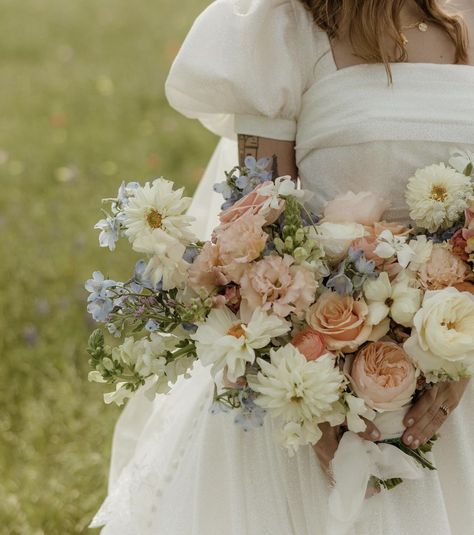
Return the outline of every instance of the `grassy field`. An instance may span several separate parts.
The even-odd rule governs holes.
[[[87,383],[87,356],[84,349],[92,325],[86,313],[83,281],[97,268],[118,279],[127,275],[133,260],[124,246],[114,254],[99,249],[93,225],[99,217],[100,199],[113,193],[123,178],[143,180],[160,174],[176,180],[193,190],[216,141],[196,123],[183,118],[169,108],[162,92],[166,74],[181,40],[196,14],[208,3],[204,0],[153,0],[82,0],[78,3],[61,0],[0,0],[0,185],[0,373],[0,535],[65,535],[88,532],[87,525],[105,495],[112,429],[119,410],[102,404],[100,387]]]

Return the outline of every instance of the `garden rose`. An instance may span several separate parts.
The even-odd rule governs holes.
[[[348,251],[354,240],[364,237],[366,232],[363,226],[357,223],[341,223],[323,222],[317,226],[320,243],[324,249],[327,259],[334,264],[339,262],[346,256]]]
[[[265,246],[268,236],[261,228],[266,224],[265,219],[262,215],[254,215],[250,213],[246,213],[233,223],[218,233],[216,242],[219,252],[219,257],[225,273],[231,281],[238,282],[246,268],[248,263],[258,258]]]
[[[353,361],[349,376],[354,392],[366,402],[369,407],[381,411],[393,411],[401,408],[410,402],[416,389],[417,375],[416,368],[403,349],[395,343],[378,341],[367,345],[359,351]]]
[[[279,316],[284,317],[293,312],[298,315],[302,314],[314,300],[317,283],[311,271],[301,266],[293,265],[294,259],[288,255],[282,257],[275,255],[270,255],[247,267],[240,281],[242,304],[250,310],[260,306],[265,310],[271,309]]]
[[[372,326],[368,320],[368,307],[364,299],[354,300],[351,296],[345,295],[343,296],[331,291],[322,294],[319,298],[308,310],[306,319],[309,326],[314,330],[322,334],[328,350],[348,352],[355,351],[362,344],[368,340],[372,332]]]
[[[450,241],[451,248],[453,253],[463,261],[469,261],[469,255],[467,251],[468,246],[463,234],[464,234],[465,229],[459,229],[452,237]]]
[[[436,244],[433,248],[430,259],[419,268],[418,275],[423,287],[430,290],[437,290],[463,282],[469,274],[469,268],[465,262],[442,245]]]
[[[362,192],[355,194],[351,191],[337,197],[333,200],[327,203],[324,212],[324,220],[334,223],[357,223],[368,226],[380,221],[384,212],[391,206],[390,202],[380,198],[370,192]]]
[[[421,309],[415,314],[412,335],[404,344],[404,349],[425,373],[446,374],[455,379],[464,371],[474,371],[474,295],[450,287],[439,291],[426,291]]]
[[[298,333],[293,339],[291,343],[303,354],[308,361],[315,360],[326,352],[325,343],[321,334],[308,327]]]
[[[270,183],[266,181],[238,201],[232,206],[220,214],[219,217],[222,225],[227,225],[236,221],[244,215],[248,213],[255,215],[259,214],[265,217],[266,224],[270,224],[276,221],[283,211],[285,206],[285,202],[284,199],[280,199],[277,208],[268,208],[262,211],[262,207],[267,200],[268,196],[258,194],[259,189]]]

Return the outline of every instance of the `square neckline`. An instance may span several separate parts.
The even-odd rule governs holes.
[[[384,64],[380,62],[368,63],[367,62],[354,64],[346,67],[338,67],[335,57],[333,48],[328,33],[322,29],[322,32],[325,36],[328,52],[333,69],[332,75],[345,71],[357,70],[357,68],[372,68],[375,66],[386,68]],[[410,62],[389,62],[390,68],[397,68],[400,66],[408,66],[431,67],[429,68],[437,67],[460,68],[474,68],[474,65],[468,64],[443,63],[429,62]]]

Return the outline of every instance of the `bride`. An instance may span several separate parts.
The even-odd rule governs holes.
[[[369,190],[393,201],[387,220],[407,220],[401,177],[410,177],[414,170],[448,158],[454,146],[474,150],[474,52],[467,35],[474,30],[474,1],[464,0],[455,5],[443,0],[215,0],[195,22],[174,63],[165,87],[171,105],[222,137],[191,207],[203,238],[214,225],[220,201],[211,185],[246,156],[271,156],[274,175],[298,175],[304,188],[314,192],[312,208],[318,213],[327,201],[346,190]],[[270,418],[262,428],[244,432],[229,414],[210,414],[213,385],[208,369],[196,365],[191,379],[179,381],[170,394],[149,402],[139,392],[128,404],[118,423],[115,436],[108,498],[92,523],[110,535],[334,535],[327,525],[328,480],[325,472],[337,446],[337,436],[329,429],[315,449],[302,447],[292,459],[275,442]],[[474,532],[474,385],[466,382],[439,384],[423,396],[406,416],[404,442],[414,448],[441,429],[441,439],[435,444],[434,455],[438,470],[367,499],[362,516],[348,531],[351,535],[412,535],[424,532],[433,535],[467,535]],[[376,440],[377,430],[372,424],[363,437]]]

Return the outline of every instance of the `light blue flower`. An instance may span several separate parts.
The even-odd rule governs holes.
[[[116,201],[112,205],[112,209],[115,214],[122,211],[124,207],[128,205],[129,200],[132,195],[133,197],[133,191],[141,186],[138,182],[127,182],[129,183],[122,182],[119,188]]]
[[[90,294],[87,301],[91,301],[99,297],[108,297],[110,293],[108,290],[109,288],[118,285],[115,281],[109,279],[105,279],[104,275],[99,271],[94,271],[92,278],[87,280],[84,286],[85,288]]]
[[[115,245],[119,238],[119,234],[120,226],[115,218],[107,217],[107,218],[99,220],[93,228],[96,229],[101,230],[99,237],[99,243],[101,247],[108,247],[110,251],[115,250]]]
[[[258,177],[261,182],[273,179],[272,178],[272,171],[267,169],[272,160],[271,158],[261,158],[258,160],[252,156],[247,156],[244,161],[244,166],[248,169],[250,177]]]
[[[117,338],[121,336],[121,330],[113,323],[108,323],[106,326],[110,334]]]
[[[93,319],[98,322],[105,322],[114,307],[113,300],[107,297],[102,297],[97,295],[92,299],[88,302],[87,308],[88,312],[92,315]]]
[[[338,294],[343,295],[351,295],[353,291],[353,284],[350,278],[343,272],[339,272],[328,280],[326,284],[327,288],[333,288]]]
[[[224,197],[225,200],[229,200],[232,196],[233,195],[233,191],[231,187],[227,182],[228,181],[225,181],[218,183],[213,186],[214,191],[220,194]]]
[[[234,419],[234,422],[242,427],[245,432],[255,428],[262,427],[264,423],[264,419],[266,411],[254,402],[256,395],[252,390],[244,389],[239,394],[239,400],[241,404],[240,410]]]
[[[199,255],[200,251],[199,247],[192,246],[188,246],[185,251],[183,257],[184,260],[189,263],[192,264],[197,256]]]
[[[236,178],[235,183],[237,187],[241,190],[243,190],[248,187],[250,180],[250,178],[246,175],[240,175],[240,176]]]
[[[146,330],[150,332],[154,332],[160,329],[160,324],[154,320],[153,319],[149,319],[146,324],[145,327]]]

